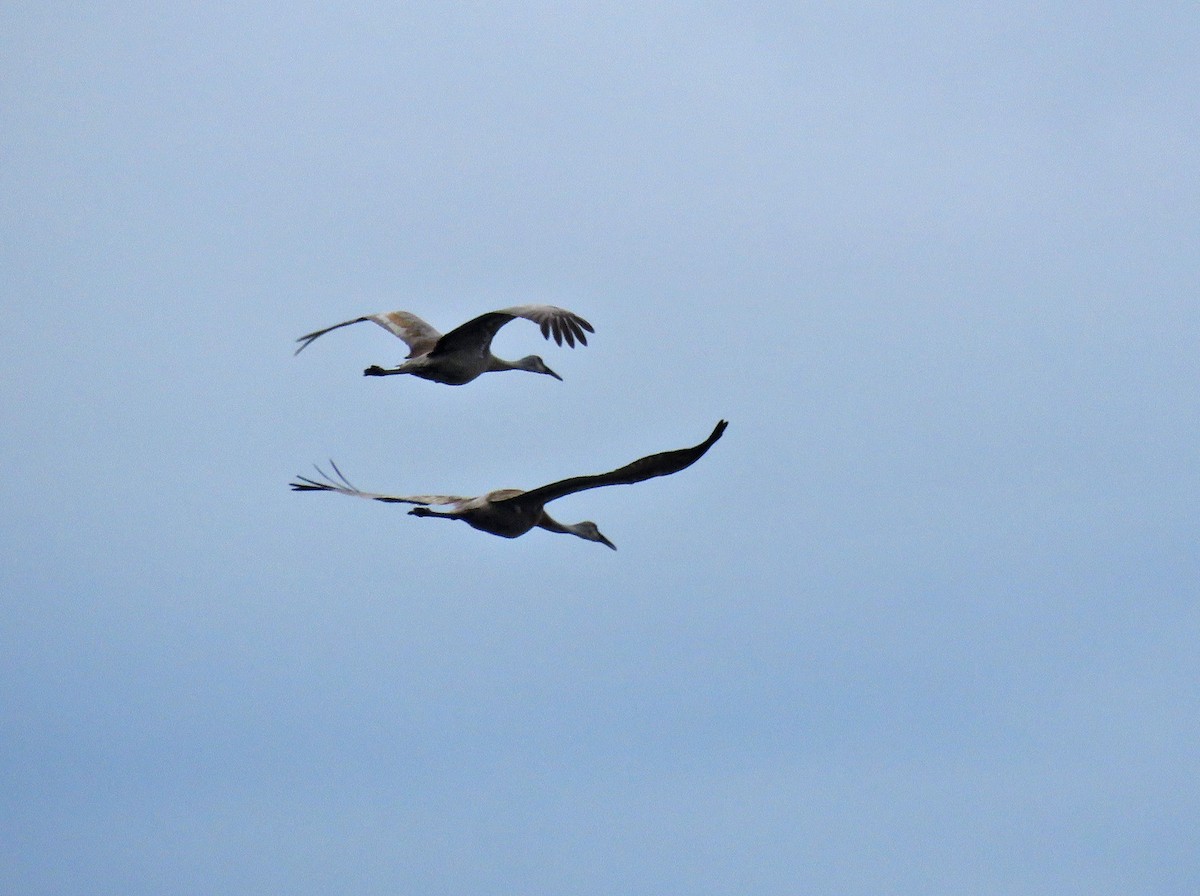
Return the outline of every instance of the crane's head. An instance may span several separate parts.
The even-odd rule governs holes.
[[[617,549],[615,545],[602,534],[595,523],[591,521],[583,521],[570,527],[571,531],[578,536],[585,539],[603,544],[613,550]]]
[[[530,355],[519,360],[516,365],[519,369],[532,372],[549,375],[562,382],[562,377],[560,376],[546,365],[542,358],[536,355]]]

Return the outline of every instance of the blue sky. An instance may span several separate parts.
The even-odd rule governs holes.
[[[2,288],[0,490],[0,890],[25,893],[1179,893],[1200,886],[1198,444],[1200,18],[1190,4],[571,4],[109,5],[65,10],[10,3],[0,15]],[[594,519],[620,551],[539,531],[512,542],[367,502],[288,492],[288,478],[331,456],[364,489],[464,493],[537,485],[700,441],[723,416],[730,431],[698,465],[672,478],[571,496],[553,506],[560,520]],[[374,326],[342,329],[293,358],[297,335],[364,313],[406,308],[445,330],[484,311],[530,301],[564,305],[596,325],[587,348],[556,348],[519,320],[495,340],[506,358],[537,352],[565,379],[498,373],[457,389],[405,378],[363,379],[364,366],[398,362],[405,348]]]

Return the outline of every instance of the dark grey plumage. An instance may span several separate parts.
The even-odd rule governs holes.
[[[560,533],[568,533],[615,548],[590,520],[575,524],[561,524],[544,511],[546,504],[564,496],[589,489],[621,484],[632,484],[682,471],[700,459],[724,433],[728,421],[720,420],[706,440],[692,447],[649,455],[607,473],[572,477],[529,490],[501,489],[476,497],[441,495],[422,495],[402,496],[365,492],[352,485],[333,464],[333,477],[318,469],[323,481],[300,476],[290,484],[294,491],[329,491],[389,503],[406,503],[418,505],[409,511],[410,515],[463,520],[476,529],[507,538],[515,538],[537,527]],[[450,507],[445,511],[430,510],[430,505]]]

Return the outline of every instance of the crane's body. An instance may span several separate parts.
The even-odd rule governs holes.
[[[437,495],[402,496],[364,492],[352,485],[333,464],[336,479],[319,470],[324,482],[300,476],[290,486],[297,491],[327,491],[389,503],[417,504],[409,513],[415,516],[462,520],[475,529],[506,538],[516,538],[537,527],[602,543],[615,550],[615,545],[602,535],[592,521],[563,525],[546,513],[545,505],[553,500],[588,489],[620,484],[631,484],[681,471],[696,462],[722,435],[728,423],[722,419],[704,442],[692,447],[650,455],[607,473],[574,477],[529,490],[501,489],[476,497]],[[445,506],[445,510],[430,510],[431,506]]]
[[[444,334],[410,312],[397,311],[366,315],[309,333],[298,339],[297,354],[319,337],[333,330],[363,322],[374,322],[405,342],[410,350],[406,360],[394,368],[386,369],[375,364],[363,370],[365,376],[384,376],[408,374],[447,385],[463,385],[488,372],[519,370],[549,375],[562,380],[538,355],[530,355],[512,362],[491,354],[491,343],[497,331],[507,323],[519,317],[538,323],[545,338],[574,347],[576,341],[586,346],[586,332],[595,332],[590,323],[572,312],[551,305],[524,305],[486,313]]]

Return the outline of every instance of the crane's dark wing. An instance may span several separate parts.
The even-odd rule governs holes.
[[[721,419],[705,441],[693,447],[659,453],[641,458],[616,470],[597,475],[573,477],[530,490],[519,495],[495,503],[525,502],[533,506],[540,506],[563,496],[588,489],[612,485],[637,483],[652,478],[676,473],[688,467],[701,458],[722,435],[728,424]]]
[[[544,338],[549,339],[553,336],[557,345],[561,345],[564,340],[573,348],[577,339],[581,345],[588,345],[585,332],[594,332],[592,325],[577,314],[555,306],[545,305],[524,305],[502,309],[502,313],[506,313],[535,322],[539,325]]]
[[[553,337],[559,346],[565,338],[569,346],[574,347],[576,341],[583,345],[587,344],[585,332],[594,332],[592,325],[577,315],[564,309],[548,305],[526,305],[512,307],[484,314],[463,324],[441,337],[430,352],[431,356],[457,351],[476,352],[484,356],[489,352],[492,339],[501,327],[515,318],[528,319],[538,324],[545,338],[549,339]]]

